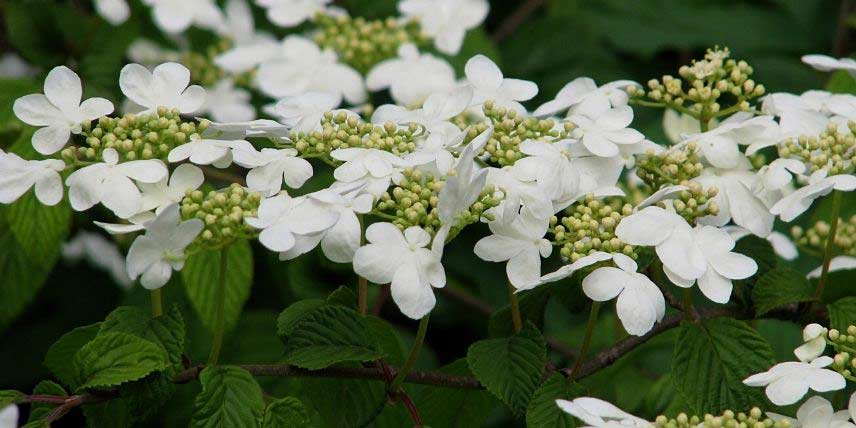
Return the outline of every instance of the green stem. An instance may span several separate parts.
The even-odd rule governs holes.
[[[687,318],[694,321],[698,319],[698,315],[693,304],[692,292],[692,288],[683,288],[683,309]]]
[[[515,292],[515,289],[509,281],[508,286],[512,320],[515,333],[519,333],[522,329],[522,319],[517,296]]]
[[[220,351],[222,347],[225,327],[225,290],[226,286],[225,282],[227,266],[227,250],[224,248],[220,250],[220,255],[219,278],[216,291],[216,315],[214,333],[212,345],[207,364],[209,366],[216,366],[218,361]]]
[[[582,364],[590,346],[601,303],[599,302],[593,302],[591,308],[589,317],[587,323],[583,341],[579,355],[570,375],[570,379],[574,379],[579,372],[582,366]]]
[[[699,120],[700,128],[701,132],[707,132],[709,129],[710,118],[706,116],[702,116]]]
[[[158,317],[163,315],[163,304],[162,291],[161,287],[156,289],[152,289],[150,293],[152,309],[152,317]]]
[[[427,330],[430,314],[423,317],[420,321],[416,337],[407,359],[404,364],[398,372],[389,387],[389,391],[397,391],[412,369],[419,355]]]
[[[822,297],[825,286],[828,280],[830,264],[834,251],[834,243],[838,227],[840,210],[842,201],[842,192],[837,190],[833,192],[832,210],[830,222],[831,226],[827,240],[824,256],[821,275],[815,292],[814,297],[818,299]]]

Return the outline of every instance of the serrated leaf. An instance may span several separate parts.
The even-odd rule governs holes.
[[[213,331],[216,324],[218,303],[217,299],[220,279],[221,253],[226,252],[226,268],[224,296],[224,310],[226,331],[231,330],[237,322],[244,305],[249,297],[253,274],[253,259],[251,249],[248,241],[240,240],[220,251],[204,251],[189,257],[182,271],[182,278],[187,295],[194,308],[207,328]]]
[[[385,362],[395,366],[399,366],[404,363],[404,358],[406,350],[402,347],[402,343],[397,334],[390,324],[381,318],[369,315],[363,318],[370,332],[371,337],[375,340],[383,354]]]
[[[205,368],[200,374],[201,391],[194,401],[192,420],[190,426],[194,428],[256,428],[262,420],[265,407],[261,388],[251,374],[245,370],[234,366],[217,366]]]
[[[685,322],[681,325],[678,339],[676,343],[672,362],[674,386],[694,414],[717,414],[726,409],[750,408],[767,402],[762,390],[745,386],[742,381],[750,375],[766,371],[775,363],[770,345],[754,330],[742,321],[724,317],[711,319],[698,323]]]
[[[383,382],[364,380],[313,378],[305,378],[302,384],[302,390],[308,399],[307,404],[311,405],[320,415],[323,428],[362,428],[371,423],[382,411],[387,401],[386,387]]]
[[[541,382],[547,359],[546,344],[539,332],[533,328],[527,328],[517,335],[511,337],[478,341],[470,346],[467,355],[469,368],[479,381],[492,393],[510,407],[517,416],[523,416],[530,399]]]
[[[317,309],[327,305],[326,301],[319,299],[307,299],[298,301],[291,305],[280,313],[277,319],[277,335],[285,342],[294,329],[298,321],[303,317]]]
[[[829,315],[830,323],[830,327],[843,332],[851,325],[856,324],[856,297],[844,297],[828,305],[827,308]]]
[[[362,362],[375,360],[384,356],[369,333],[368,328],[361,315],[355,311],[341,306],[327,306],[316,309],[299,319],[287,339],[284,361],[285,363],[312,370],[323,368],[340,362]]]
[[[485,391],[440,387],[427,387],[414,399],[426,426],[439,427],[460,428],[478,426],[482,427],[494,408],[500,404],[495,398]],[[465,358],[461,358],[446,366],[442,367],[438,371],[445,374],[472,376]]]
[[[159,345],[169,357],[171,365],[179,365],[181,361],[181,356],[184,350],[185,334],[185,327],[183,318],[177,305],[173,305],[165,314],[154,319],[145,311],[138,307],[128,306],[119,307],[107,316],[101,326],[99,334],[105,334],[111,332],[118,332],[131,334]]]
[[[572,428],[576,427],[575,419],[555,405],[557,399],[571,400],[583,395],[584,391],[580,385],[570,381],[561,374],[557,373],[548,378],[536,391],[527,408],[526,415],[526,423],[529,428],[544,428],[553,427]]]
[[[19,391],[13,390],[0,390],[0,409],[4,408],[8,405],[16,403],[23,398],[24,398],[25,394]]]
[[[68,233],[72,211],[69,204],[64,200],[54,206],[45,206],[36,198],[33,191],[29,191],[14,203],[8,206],[6,215],[10,229],[27,257],[39,263],[44,263],[51,266],[57,255],[55,255]]]
[[[778,307],[791,303],[814,301],[812,285],[798,272],[788,267],[778,267],[763,274],[756,282],[752,290],[752,296],[755,307],[756,316],[760,317]]]
[[[101,403],[82,405],[83,412],[86,418],[86,424],[87,428],[129,428],[133,426],[135,421],[128,408],[128,403],[123,399],[112,399]]]
[[[326,300],[328,304],[344,306],[350,308],[354,308],[357,306],[358,298],[351,288],[344,286],[340,286],[329,295]]]
[[[306,428],[310,426],[310,420],[307,410],[301,401],[293,397],[287,397],[273,401],[269,404],[265,410],[262,428]]]
[[[119,394],[122,399],[126,403],[125,408],[129,414],[133,415],[135,419],[144,419],[154,414],[165,404],[171,399],[175,392],[176,385],[171,381],[172,375],[165,371],[152,373],[142,379],[124,384],[119,387]]]
[[[530,322],[540,329],[543,325],[543,318],[544,312],[549,296],[549,291],[547,287],[542,287],[519,294],[519,306],[522,320],[524,324]],[[511,316],[511,312],[510,305],[506,305],[499,309],[490,317],[489,324],[489,333],[490,337],[505,337],[513,334],[513,322]]]
[[[130,334],[112,332],[99,335],[93,340],[82,347],[74,357],[75,364],[80,373],[81,385],[76,389],[99,388],[115,386],[132,381],[140,379],[153,372],[165,369],[169,366],[168,356],[159,345]]]
[[[45,419],[52,411],[57,406],[53,404],[35,402],[31,404],[30,413],[24,428],[48,428],[49,424]],[[44,395],[67,396],[66,391],[59,385],[51,381],[45,381],[39,382],[33,390],[33,395]],[[0,408],[3,408],[2,404],[0,404]]]
[[[53,374],[58,380],[74,391],[81,383],[77,369],[74,363],[74,357],[81,348],[95,338],[101,326],[101,322],[90,325],[76,328],[60,337],[48,350],[44,360],[44,364]]]

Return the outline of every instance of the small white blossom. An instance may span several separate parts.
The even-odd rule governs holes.
[[[42,204],[50,206],[56,205],[62,199],[63,191],[62,181],[59,173],[65,169],[65,162],[56,159],[38,160],[25,160],[14,154],[0,150],[0,195],[0,203],[11,204],[27,192],[30,188],[35,187],[35,195]]]
[[[17,54],[13,52],[7,52],[0,55],[0,77],[5,78],[10,78],[33,77],[37,74],[38,69],[26,62]]]
[[[831,259],[828,272],[856,269],[856,257],[848,256],[836,256]],[[822,274],[822,270],[823,266],[821,265],[810,272],[807,276],[808,279],[819,278]]]
[[[156,183],[139,183],[138,186],[142,192],[141,197],[141,211],[146,211],[155,210],[155,214],[159,214],[170,205],[178,203],[185,197],[187,191],[197,189],[204,183],[204,176],[202,170],[191,164],[182,164],[175,169],[170,177],[165,176]]]
[[[278,116],[282,119],[282,123],[299,132],[307,133],[321,128],[321,121],[325,113],[332,111],[341,104],[342,96],[338,94],[323,92],[307,92],[302,94],[283,98],[273,108],[272,113]]]
[[[824,354],[827,345],[826,340],[827,329],[817,323],[813,323],[806,326],[803,331],[803,338],[804,344],[795,349],[794,353],[800,361],[806,362],[810,362]]]
[[[188,29],[192,24],[206,29],[216,30],[222,26],[224,20],[222,13],[213,0],[142,0],[145,4],[151,7],[155,24],[166,33],[173,34],[181,33]]]
[[[131,288],[132,282],[128,275],[124,257],[119,250],[116,243],[99,234],[81,230],[73,238],[62,246],[62,255],[65,260],[76,262],[85,258],[89,264],[107,272],[116,283],[125,289]]]
[[[506,199],[512,199],[520,201],[523,206],[523,210],[536,218],[543,219],[548,219],[555,213],[553,204],[550,198],[540,186],[534,181],[524,181],[519,178],[508,169],[492,168],[488,168],[488,174],[487,183],[501,189]]]
[[[220,34],[232,41],[232,47],[214,58],[214,64],[226,71],[235,75],[241,74],[250,71],[260,64],[274,57],[280,49],[277,41],[272,35],[262,32],[257,32],[251,8],[245,0],[229,0],[225,8],[225,24]]]
[[[178,204],[169,207],[154,219],[146,224],[146,233],[136,238],[130,248],[127,257],[128,276],[133,280],[139,277],[142,286],[147,289],[158,289],[169,281],[173,270],[180,271],[184,265],[184,249],[191,244],[205,226],[201,219],[194,219],[181,221]]]
[[[144,112],[155,112],[159,107],[176,108],[183,114],[192,113],[201,108],[205,101],[206,95],[205,90],[201,87],[196,85],[188,86],[190,82],[190,71],[183,65],[173,62],[169,62],[157,66],[151,72],[140,64],[129,64],[121,69],[119,83],[123,94],[136,104],[144,108]]]
[[[256,0],[256,4],[266,9],[268,19],[275,24],[282,27],[293,27],[299,25],[305,21],[310,19],[317,13],[325,11],[331,0]]]
[[[367,184],[366,191],[376,197],[381,195],[389,186],[391,182],[397,182],[403,177],[401,169],[410,165],[408,162],[392,153],[377,149],[353,148],[332,150],[330,156],[344,163],[335,169],[333,175],[336,180],[349,183],[364,180]]]
[[[710,226],[698,226],[693,231],[695,244],[704,255],[707,265],[706,269],[703,275],[697,279],[699,288],[706,297],[715,302],[724,304],[729,301],[733,287],[732,280],[746,279],[757,272],[757,263],[750,257],[732,251],[735,241],[725,230]],[[678,286],[687,287],[692,286],[693,280],[684,279],[670,272],[666,271],[667,276]]]
[[[496,64],[484,55],[476,55],[468,60],[465,66],[465,72],[468,83],[473,87],[473,97],[472,104],[480,105],[489,100],[493,100],[498,106],[514,109],[521,113],[526,113],[526,109],[519,102],[530,100],[538,94],[538,88],[536,84],[530,81],[508,78],[504,78],[503,73]]]
[[[141,231],[145,229],[145,224],[156,217],[152,211],[143,211],[126,219],[128,223],[111,223],[96,221],[92,223],[99,227],[100,227],[112,235],[119,235]]]
[[[626,89],[631,86],[639,86],[636,82],[625,80],[610,82],[600,87],[589,77],[579,77],[568,83],[558,92],[554,99],[540,106],[534,111],[533,115],[542,117],[555,115],[567,110],[569,115],[578,114],[578,111],[585,112],[603,110],[607,108],[613,108],[627,105],[629,98]]]
[[[763,148],[774,145],[780,141],[780,136],[778,126],[771,116],[754,116],[750,113],[738,113],[733,115],[714,128],[706,132],[687,136],[684,141],[696,143],[700,153],[705,160],[715,167],[726,169],[733,169],[740,165],[744,156],[740,150],[740,145],[748,145],[747,154],[750,155]]]
[[[559,145],[535,140],[526,140],[520,146],[520,151],[528,156],[516,161],[511,170],[512,174],[522,181],[527,182],[534,181],[554,203],[567,200],[573,200],[578,196],[580,179],[579,172],[575,169],[566,155]]]
[[[810,55],[805,55],[801,57],[802,62],[820,71],[828,71],[843,70],[852,76],[856,77],[856,61],[851,58],[842,58],[838,59],[825,55],[814,54]]]
[[[288,252],[294,249],[300,236],[317,237],[319,233],[328,229],[334,225],[338,219],[338,213],[327,209],[305,197],[293,198],[286,194],[281,194],[276,196],[262,200],[258,210],[257,217],[245,219],[246,223],[255,228],[262,230],[259,236],[259,241],[270,250],[282,253]]]
[[[455,55],[459,52],[467,31],[476,27],[482,23],[488,14],[489,6],[487,0],[403,0],[398,3],[398,9],[405,17],[417,19],[423,32],[434,39],[434,45],[440,52],[450,55]]]
[[[206,92],[205,102],[196,114],[207,114],[214,120],[220,122],[241,122],[250,121],[256,118],[256,111],[251,102],[251,96],[250,92],[244,89],[236,87],[233,81],[229,79],[222,79],[213,86],[208,88]]]
[[[835,190],[848,192],[856,189],[856,176],[846,174],[827,176],[826,170],[820,169],[812,174],[808,179],[809,184],[783,197],[769,209],[772,214],[780,217],[782,221],[789,222],[793,220],[808,209],[816,199],[826,195]]]
[[[260,152],[253,149],[249,150],[243,149],[233,151],[235,163],[243,167],[251,169],[246,178],[247,185],[250,190],[261,192],[263,196],[271,196],[280,192],[283,182],[290,187],[296,189],[302,187],[307,180],[312,177],[313,171],[312,165],[306,160],[298,157],[298,151],[291,148],[281,149],[263,148]]]
[[[239,150],[250,151],[255,150],[250,142],[243,140],[231,140],[209,139],[198,137],[200,138],[192,138],[190,142],[175,147],[168,155],[168,162],[175,163],[188,159],[193,163],[197,165],[212,165],[218,168],[225,168],[232,164],[233,158],[233,150]]]
[[[368,194],[362,193],[364,183],[343,183],[337,182],[327,189],[307,195],[307,197],[326,205],[330,209],[338,213],[338,219],[335,224],[324,232],[320,244],[323,252],[328,259],[338,263],[349,263],[353,261],[354,254],[361,245],[362,229],[358,216],[370,212],[373,207],[374,198]]]
[[[9,404],[0,410],[0,428],[15,428],[18,426],[19,412],[17,405],[13,404]]]
[[[805,164],[799,160],[786,158],[777,158],[769,164],[762,167],[758,173],[762,178],[762,185],[765,190],[775,191],[784,189],[791,183],[794,177],[804,174],[807,168]]]
[[[396,103],[408,107],[415,107],[421,105],[431,94],[447,91],[456,86],[455,73],[453,68],[444,60],[431,54],[419,52],[415,45],[408,43],[400,46],[397,51],[398,57],[383,61],[374,66],[366,76],[366,86],[371,91],[377,91],[389,88],[391,96]]]
[[[596,115],[590,116],[582,114],[573,114],[570,119],[577,127],[573,132],[575,137],[580,138],[581,143],[591,154],[601,157],[613,157],[618,156],[622,153],[619,147],[636,145],[645,141],[644,136],[639,132],[629,127],[634,117],[633,110],[627,105],[613,108],[609,107],[604,110],[598,111]]]
[[[80,79],[75,73],[65,66],[58,66],[49,72],[44,83],[44,94],[31,94],[17,99],[13,105],[13,111],[20,120],[32,126],[40,127],[32,136],[33,147],[40,153],[47,155],[55,153],[64,147],[71,134],[79,134],[82,130],[82,124],[113,112],[112,102],[102,98],[91,98],[82,102],[82,87]]]
[[[846,385],[845,378],[837,372],[824,368],[833,363],[833,359],[826,356],[814,359],[811,363],[803,362],[786,362],[777,364],[767,371],[753,375],[742,381],[745,385],[755,387],[766,386],[766,395],[776,405],[788,405],[798,402],[810,389],[819,392],[825,392],[843,389]]]
[[[130,16],[130,9],[126,1],[127,0],[95,0],[95,9],[98,14],[112,25],[119,25],[125,22]]]
[[[845,410],[835,412],[833,407],[829,401],[819,396],[813,396],[804,402],[797,411],[796,415],[796,419],[770,412],[766,415],[776,422],[783,420],[788,421],[791,427],[812,428],[852,428],[856,427],[853,423],[849,421],[852,412]],[[851,407],[854,399],[851,395]]]
[[[742,158],[738,167],[733,169],[724,169],[708,167],[703,170],[702,175],[693,180],[706,188],[715,187],[719,192],[711,199],[716,203],[719,210],[717,214],[703,217],[698,220],[699,224],[718,226],[726,225],[731,221],[758,236],[765,237],[771,233],[775,219],[769,208],[773,203],[773,198],[778,197],[777,193],[772,193],[762,187],[761,177],[751,170],[751,166],[748,159],[741,154]]]
[[[450,120],[462,113],[469,107],[473,94],[471,87],[465,86],[451,90],[432,93],[425,100],[421,108],[412,110],[393,104],[381,105],[372,115],[372,123],[382,125],[389,121],[398,125],[414,123],[424,126],[430,134],[443,133],[447,138],[458,134],[461,130],[454,124]]]
[[[581,420],[586,425],[581,428],[594,428],[607,427],[614,428],[618,427],[637,428],[645,428],[651,426],[651,423],[628,413],[609,403],[599,399],[587,397],[582,397],[569,401],[570,400],[557,399],[556,404],[565,412]]]

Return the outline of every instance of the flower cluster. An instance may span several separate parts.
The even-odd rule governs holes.
[[[615,234],[615,229],[621,219],[631,214],[633,208],[630,204],[617,202],[613,204],[609,204],[594,198],[594,194],[588,194],[583,201],[565,210],[564,215],[560,220],[555,216],[550,220],[555,244],[561,244],[560,253],[562,257],[575,263],[581,258],[594,252],[621,253],[636,258],[633,246],[623,243]]]
[[[261,197],[258,192],[251,192],[234,182],[230,187],[217,191],[211,191],[204,193],[199,190],[189,190],[181,201],[180,210],[182,218],[186,220],[195,218],[203,221],[205,225],[199,237],[201,244],[207,248],[220,248],[237,239],[245,239],[257,236],[256,230],[245,223],[244,219],[250,217],[256,217]]]
[[[673,418],[669,418],[663,415],[658,416],[653,423],[656,428],[686,428],[693,427],[716,428],[753,428],[762,426],[768,428],[790,428],[794,425],[788,419],[782,418],[774,418],[774,415],[769,414],[766,418],[759,407],[755,407],[746,412],[740,412],[736,413],[731,410],[726,410],[719,415],[706,414],[703,418],[695,415],[689,416],[683,412]]]

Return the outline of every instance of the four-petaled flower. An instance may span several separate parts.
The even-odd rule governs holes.
[[[460,50],[467,30],[475,28],[486,18],[489,8],[488,2],[484,0],[403,0],[398,3],[399,11],[405,16],[418,19],[421,28],[426,34],[434,39],[435,46],[440,52],[450,55],[456,55]]]
[[[161,287],[169,281],[173,270],[179,271],[183,268],[185,259],[184,251],[195,239],[204,227],[203,221],[199,219],[181,221],[178,204],[174,204],[167,208],[154,219],[145,224],[145,234],[136,238],[130,248],[127,257],[128,276],[133,280],[139,277],[142,287],[149,289],[156,289]]]
[[[264,148],[260,151],[243,149],[233,150],[234,162],[246,168],[251,168],[246,178],[247,185],[250,190],[262,192],[263,196],[273,196],[281,190],[283,181],[290,187],[296,189],[302,187],[307,180],[312,177],[313,171],[312,165],[306,160],[297,156],[297,150],[291,148],[281,149]]]
[[[123,94],[132,102],[142,107],[144,112],[154,112],[160,107],[175,108],[184,114],[195,112],[203,106],[206,97],[205,90],[201,87],[196,85],[188,86],[190,82],[190,71],[181,64],[169,62],[157,66],[151,71],[139,64],[129,64],[121,69],[119,83]]]
[[[800,400],[810,389],[819,392],[825,392],[843,389],[846,385],[845,378],[839,372],[824,368],[833,363],[833,359],[826,356],[814,359],[811,363],[803,362],[786,362],[777,364],[765,372],[753,375],[742,381],[745,385],[755,387],[766,386],[766,395],[773,403],[780,406],[793,404]]]
[[[63,192],[62,181],[59,173],[65,169],[65,163],[57,159],[39,160],[26,160],[13,153],[6,153],[0,149],[0,171],[4,171],[0,177],[0,203],[9,204],[14,202],[35,185],[35,194],[38,200],[43,204],[50,206],[56,205],[62,198]]]
[[[169,178],[165,176],[156,183],[139,183],[138,186],[142,192],[142,196],[140,211],[148,211],[154,209],[156,214],[159,214],[170,205],[181,202],[188,190],[196,190],[204,183],[204,176],[202,170],[191,164],[181,164],[174,170]]]
[[[493,101],[499,106],[513,109],[525,114],[526,110],[519,102],[526,101],[536,96],[538,92],[538,86],[531,81],[509,78],[504,78],[503,73],[496,64],[484,55],[477,55],[466,61],[465,72],[468,82],[473,88],[473,104],[480,105],[489,100]]]

